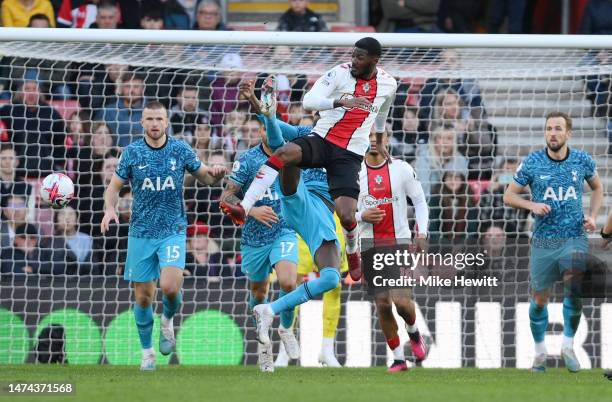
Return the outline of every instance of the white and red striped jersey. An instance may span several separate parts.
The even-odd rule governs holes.
[[[92,1],[88,0],[63,0],[57,16],[58,23],[66,27],[77,28],[88,28],[96,21],[97,9],[96,4],[92,4]]]
[[[384,162],[378,166],[370,166],[364,160],[360,173],[360,192],[358,202],[358,211],[362,212],[369,208],[375,207],[385,211],[385,217],[378,224],[373,224],[362,221],[360,223],[360,237],[377,239],[384,238],[411,238],[411,233],[408,223],[408,206],[407,197],[411,198],[413,205],[421,204],[426,206],[423,190],[412,167],[407,162],[397,159],[392,159],[392,163]],[[422,233],[427,233],[427,227],[417,230]],[[427,212],[425,212],[424,226],[427,225]]]
[[[303,105],[307,109],[320,111],[320,117],[312,131],[334,144],[362,156],[366,153],[369,146],[369,136],[372,126],[376,122],[376,132],[383,132],[389,109],[393,102],[398,81],[379,67],[375,76],[369,80],[364,80],[353,77],[350,71],[350,62],[334,67],[317,80],[310,91],[305,95]],[[351,97],[367,97],[372,104],[369,110],[354,108],[349,110],[342,107],[333,108],[333,100]]]

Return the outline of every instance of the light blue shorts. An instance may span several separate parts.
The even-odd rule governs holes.
[[[561,239],[558,247],[537,247],[532,244],[531,253],[531,267],[530,271],[531,279],[531,289],[537,292],[546,289],[551,289],[556,282],[562,279],[565,271],[569,269],[584,270],[585,268],[581,262],[583,260],[575,257],[580,254],[588,252],[588,243],[586,238]]]
[[[313,257],[324,241],[335,241],[337,247],[340,248],[340,244],[337,238],[336,230],[336,226],[333,213],[321,198],[309,191],[301,179],[296,191],[293,195],[281,195],[281,209],[282,215],[289,226],[299,233],[307,245]]]
[[[259,247],[254,247],[243,245],[241,248],[242,257],[241,270],[251,282],[261,282],[267,279],[275,265],[281,261],[288,261],[297,265],[298,257],[298,252],[297,237],[295,233],[288,231],[270,244]]]
[[[177,234],[161,239],[156,239],[128,237],[128,247],[126,264],[124,272],[124,279],[134,282],[147,282],[158,279],[162,268],[170,266],[184,269],[185,265],[186,251],[186,234]]]

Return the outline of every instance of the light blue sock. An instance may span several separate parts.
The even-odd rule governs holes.
[[[313,280],[305,283],[286,295],[276,300],[270,304],[272,311],[276,314],[286,310],[293,310],[295,306],[302,304],[336,287],[340,281],[340,274],[336,268],[326,267],[321,270],[319,278]]]
[[[536,343],[543,342],[548,325],[548,315],[547,306],[541,307],[536,304],[533,300],[530,301],[529,311],[530,325],[533,338]]]
[[[280,314],[280,321],[282,326],[286,329],[290,328],[293,323],[294,317],[294,313],[295,309],[289,309],[282,311]],[[283,297],[288,294],[290,293],[288,292],[287,292],[281,288],[279,298]]]
[[[152,347],[152,332],[154,320],[153,315],[153,310],[152,305],[143,308],[139,304],[135,303],[134,306],[134,314],[137,327],[140,339],[142,349],[148,349]]]
[[[162,298],[163,304],[163,314],[166,319],[171,319],[174,315],[179,309],[182,303],[182,289],[172,300],[165,295],[164,294]]]
[[[582,302],[580,298],[564,297],[563,303],[564,335],[568,337],[574,337],[580,321],[582,310]]]

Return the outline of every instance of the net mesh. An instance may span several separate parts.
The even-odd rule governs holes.
[[[162,45],[1,42],[0,138],[3,144],[11,144],[15,151],[2,147],[2,280],[0,290],[0,363],[35,362],[38,338],[56,324],[64,327],[68,363],[138,364],[141,349],[130,309],[134,293],[121,278],[126,254],[131,192],[124,188],[118,205],[120,224],[104,237],[100,233],[104,189],[117,164],[118,149],[141,135],[139,123],[143,99],[162,101],[171,112],[171,134],[188,142],[205,162],[230,164],[244,151],[257,143],[260,127],[246,104],[237,98],[237,83],[245,77],[260,81],[271,72],[279,75],[279,113],[292,124],[311,124],[313,118],[300,107],[301,98],[319,75],[336,64],[350,61],[351,48],[294,46]],[[611,205],[609,144],[612,139],[610,97],[612,54],[609,50],[475,49],[387,48],[379,64],[399,80],[398,94],[388,120],[392,154],[413,164],[421,180],[431,209],[431,236],[450,234],[481,238],[491,224],[501,227],[509,237],[529,237],[532,219],[525,213],[504,207],[502,197],[509,175],[523,156],[543,145],[543,116],[552,109],[566,112],[575,120],[571,145],[594,155],[605,189],[604,205]],[[257,361],[253,327],[248,319],[248,284],[240,270],[239,231],[217,209],[222,186],[205,187],[187,178],[185,196],[190,231],[183,307],[177,319],[178,353],[157,361],[186,364],[253,364]],[[416,291],[418,327],[434,342],[425,367],[529,367],[533,353],[527,313],[528,273],[516,267],[515,280],[493,295],[476,298],[465,289]],[[340,362],[354,367],[386,364],[391,356],[377,322],[375,309],[358,284],[345,281],[335,347]],[[576,340],[577,355],[584,367],[612,367],[610,305],[601,299],[588,299]],[[298,324],[304,365],[316,365],[321,342],[322,302],[313,300],[302,307]],[[76,199],[63,211],[53,211],[38,200],[41,178],[53,171],[66,173],[76,184]],[[462,189],[469,197],[446,196],[443,174],[448,168],[435,159],[440,146],[463,175]],[[561,309],[558,298],[550,307],[552,364],[559,365]],[[14,246],[15,228],[25,222],[33,224],[40,236],[30,251]],[[597,224],[601,227],[607,211],[604,207]],[[400,324],[400,339],[407,341],[407,334]],[[453,133],[444,146],[445,132]]]

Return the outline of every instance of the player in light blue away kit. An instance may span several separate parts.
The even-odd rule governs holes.
[[[532,368],[533,372],[545,372],[547,353],[544,340],[548,322],[547,305],[553,283],[561,278],[564,282],[563,308],[564,328],[561,354],[569,371],[578,372],[580,366],[573,349],[573,340],[582,312],[582,303],[578,287],[584,268],[573,256],[579,253],[588,251],[586,233],[596,230],[595,220],[601,206],[603,197],[603,187],[597,174],[594,159],[585,152],[567,147],[567,142],[571,135],[572,123],[570,116],[560,112],[553,112],[546,115],[545,128],[546,148],[529,154],[517,170],[513,181],[508,187],[504,196],[505,203],[513,207],[530,210],[535,216],[535,225],[532,238],[531,265],[531,280],[532,296],[529,312],[531,330],[535,343],[535,357]],[[584,217],[582,205],[583,185],[585,179],[592,190],[589,215]],[[532,201],[524,199],[521,194],[526,186],[530,187]]]
[[[242,263],[241,268],[250,281],[250,290],[249,307],[252,311],[255,306],[268,303],[269,277],[274,267],[279,282],[281,297],[295,289],[297,277],[298,246],[296,234],[287,224],[283,218],[279,218],[281,207],[278,187],[272,185],[250,211],[242,231],[241,242]],[[272,153],[268,145],[265,134],[262,130],[262,143],[243,153],[233,166],[232,172],[220,198],[221,202],[238,202],[236,195],[247,189],[255,177],[258,171]],[[281,314],[278,333],[291,360],[299,358],[300,353],[299,344],[292,330],[294,315],[293,310],[288,310]],[[272,345],[258,344],[258,359],[261,372],[274,372]]]
[[[257,338],[262,345],[270,345],[269,330],[275,315],[294,310],[296,306],[337,287],[341,279],[339,270],[340,262],[340,251],[336,233],[336,226],[333,216],[334,204],[330,195],[325,171],[321,169],[302,169],[292,166],[286,166],[280,172],[280,176],[274,185],[281,196],[281,215],[288,225],[301,235],[310,250],[319,269],[320,277],[303,284],[291,292],[268,304],[262,304],[254,307],[253,311],[257,324]],[[263,102],[259,104],[252,92],[252,83],[241,83],[241,94],[249,100],[256,110],[261,108],[268,138],[268,144],[272,150],[282,146],[286,140],[291,140],[299,136],[310,135],[312,127],[294,127],[276,120],[276,99],[274,78],[269,77],[262,91]],[[221,207],[225,208],[221,202]]]
[[[182,302],[181,288],[185,263],[186,229],[187,223],[183,200],[183,182],[185,169],[204,184],[213,184],[224,176],[225,168],[221,166],[207,167],[200,162],[195,152],[185,142],[169,137],[166,133],[169,124],[166,108],[160,102],[150,102],[145,107],[141,121],[145,134],[144,138],[136,141],[124,148],[116,171],[104,195],[105,213],[101,223],[101,230],[103,234],[108,230],[111,221],[118,223],[116,212],[119,190],[129,180],[134,197],[129,231],[127,260],[125,264],[124,278],[133,283],[135,290],[134,314],[143,352],[140,370],[155,370],[155,356],[152,346],[153,313],[152,302],[156,289],[156,282],[158,278],[163,295],[163,313],[161,317],[160,352],[168,356],[176,347],[173,325],[173,316],[179,309]]]

